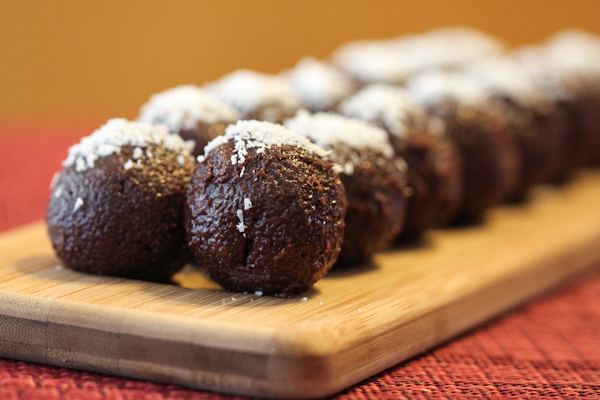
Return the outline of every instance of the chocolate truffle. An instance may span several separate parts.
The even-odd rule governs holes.
[[[508,115],[502,107],[492,101],[481,85],[467,75],[454,72],[433,71],[419,74],[408,82],[408,89],[428,109],[431,114],[443,119],[446,126],[446,134],[456,144],[463,159],[464,193],[459,219],[466,220],[478,220],[486,209],[504,200],[513,193],[520,180],[521,162],[521,153],[517,146]]]
[[[195,146],[193,153],[196,156],[202,154],[205,145],[211,140],[223,134],[227,125],[234,123],[239,119],[239,114],[231,107],[200,88],[192,85],[182,85],[154,95],[150,98],[149,102],[142,106],[138,120],[150,123],[161,123],[167,125],[171,133],[180,135],[184,140],[194,140]]]
[[[340,109],[343,114],[377,125],[387,131],[396,154],[406,160],[408,167],[408,202],[405,225],[401,235],[404,240],[417,237],[426,229],[443,226],[453,219],[461,204],[463,188],[462,175],[462,160],[455,145],[443,134],[443,122],[438,119],[430,119],[424,110],[405,90],[388,85],[372,85],[364,88],[342,104]]]
[[[185,233],[183,223],[183,208],[186,190],[193,169],[192,144],[168,132],[166,126],[112,119],[92,134],[70,148],[68,157],[63,163],[64,167],[54,185],[47,208],[47,228],[57,256],[70,268],[81,271],[149,280],[165,280],[184,266],[190,257],[185,245]]]
[[[533,82],[523,70],[513,59],[506,57],[496,57],[480,61],[467,67],[464,71],[476,79],[500,106],[506,108],[513,126],[511,130],[522,153],[522,160],[521,181],[512,197],[518,198],[522,197],[528,188],[538,183],[555,181],[566,174],[569,167],[571,157],[569,131],[562,128],[555,106],[552,102]]]
[[[573,116],[576,130],[582,141],[581,151],[578,155],[578,165],[591,165],[600,163],[600,38],[589,33],[571,30],[558,33],[547,42],[543,50],[547,59],[548,70],[556,84],[568,99],[567,103]]]
[[[287,118],[292,117],[302,106],[301,102],[285,79],[279,76],[270,75],[248,70],[237,70],[212,83],[207,84],[203,87],[211,94],[234,108],[239,112],[242,119],[252,119],[271,122],[280,123]]]
[[[327,152],[307,139],[277,124],[255,121],[240,121],[226,128],[226,134],[211,141],[205,149],[205,155],[200,157],[188,191],[185,215],[188,244],[199,264],[206,268],[211,277],[226,289],[234,291],[260,291],[265,294],[286,297],[308,289],[332,267],[340,251],[345,225],[346,197],[343,186],[331,162],[323,159]]]
[[[332,152],[328,159],[343,167],[339,175],[346,191],[348,202],[346,217],[346,228],[340,254],[336,266],[350,266],[369,262],[374,254],[389,247],[398,235],[401,229],[405,215],[406,198],[404,194],[406,186],[406,162],[395,154],[385,131],[367,123],[330,113],[319,113],[312,115],[305,111],[300,111],[295,117],[284,122],[287,128],[307,137],[316,144]]]
[[[560,84],[556,74],[552,72],[555,67],[555,63],[550,62],[543,47],[539,46],[527,46],[516,50],[511,54],[512,58],[519,66],[523,74],[529,77],[538,90],[542,91],[544,95],[551,103],[552,107],[547,118],[547,129],[555,130],[563,133],[567,140],[561,152],[567,156],[563,170],[565,175],[559,176],[559,180],[563,180],[574,167],[584,164],[585,143],[584,138],[580,133],[578,127],[579,123],[575,114],[573,98]]]

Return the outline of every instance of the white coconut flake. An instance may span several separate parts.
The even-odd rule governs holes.
[[[250,210],[248,209],[252,208],[252,203],[250,199],[249,198],[245,198],[244,201],[244,210]]]
[[[463,73],[443,71],[429,71],[420,74],[409,80],[407,84],[407,88],[416,99],[421,103],[428,106],[434,105],[444,100],[452,100],[468,106],[477,106],[489,99],[482,85],[474,79]]]
[[[311,114],[305,110],[300,110],[294,117],[285,121],[285,126],[289,129],[309,138],[318,145],[324,148],[331,148],[341,143],[355,149],[371,149],[389,158],[393,157],[394,152],[388,138],[387,132],[373,125],[354,119],[331,113],[326,113],[322,112]]]
[[[306,302],[308,299],[308,297],[302,297],[301,301],[304,302]]]
[[[180,154],[180,155],[177,156],[177,160],[178,164],[183,165],[185,164],[185,156]]]
[[[63,189],[62,187],[57,187],[54,191],[53,195],[55,198],[59,198],[62,195]]]
[[[146,153],[146,157],[149,159],[152,159],[153,157],[153,155],[151,151],[150,150],[146,150],[145,155]]]
[[[233,139],[234,149],[234,153],[231,159],[233,165],[244,165],[249,149],[255,148],[257,154],[263,153],[264,149],[274,146],[280,147],[285,145],[296,146],[321,157],[325,157],[330,153],[321,147],[316,145],[306,138],[293,131],[287,129],[280,125],[267,122],[251,120],[242,120],[233,125],[227,126],[225,134],[214,139],[205,146],[204,151],[205,158],[211,151]]]
[[[134,165],[135,165],[131,159],[129,159],[124,165],[124,169],[127,170],[131,169]]]
[[[429,31],[413,37],[410,44],[413,57],[417,59],[421,71],[428,69],[442,69],[455,68],[482,59],[503,53],[507,46],[495,38],[494,38],[482,32],[469,28],[461,26],[451,26]]]
[[[197,158],[197,162],[199,163],[203,163],[205,160],[206,159],[204,155],[198,155]]]
[[[463,70],[475,79],[489,92],[493,95],[507,96],[516,102],[525,106],[532,106],[544,100],[543,93],[535,86],[534,82],[528,75],[524,73],[523,69],[514,59],[507,57],[496,57],[485,59],[471,64]]]
[[[76,212],[80,207],[84,205],[84,200],[82,198],[78,197],[77,198],[74,205],[73,211]]]
[[[175,133],[185,129],[194,129],[199,121],[209,124],[213,124],[219,122],[232,122],[239,119],[239,115],[235,109],[199,87],[192,85],[182,85],[154,95],[150,98],[149,102],[142,106],[138,120],[146,122],[155,123],[159,122],[166,124],[171,132]]]
[[[249,114],[264,106],[277,104],[284,109],[292,112],[301,107],[300,99],[296,96],[290,85],[281,77],[243,69],[232,72],[215,82],[208,84],[204,88],[207,92],[234,108],[243,114]]]
[[[295,92],[305,105],[311,109],[317,111],[329,110],[354,91],[354,85],[350,77],[332,65],[309,57],[301,60],[297,64],[294,68],[283,73],[282,76],[288,81]]]
[[[245,166],[243,166],[241,172],[240,171],[240,176],[241,178],[244,174],[245,170]]]
[[[405,39],[388,39],[386,40],[370,40],[353,42],[342,46],[334,53],[333,57],[335,64],[348,73],[363,82],[370,83],[398,83],[404,81],[407,77],[418,69],[418,60],[406,54],[411,49],[407,48]]]
[[[240,221],[236,226],[239,232],[244,233],[246,228],[246,224],[245,226],[244,221],[243,211],[240,209],[236,211],[239,221]]]
[[[562,78],[566,78],[576,76],[587,78],[598,78],[600,75],[600,37],[585,31],[571,29],[562,31],[553,36],[545,46],[544,51],[550,63],[555,70],[554,72]]]
[[[136,147],[134,150],[132,155],[133,159],[137,160],[141,158],[143,154],[143,150],[139,147]]]
[[[382,121],[386,128],[394,135],[400,137],[407,133],[407,122],[410,117],[416,114],[425,117],[425,111],[411,95],[408,91],[394,86],[381,84],[375,84],[366,87],[345,101],[340,105],[340,109],[343,114],[349,117],[356,118],[371,123],[378,121]]]
[[[264,295],[263,294],[263,292],[261,291],[255,291],[255,295],[260,296]]]
[[[170,151],[187,156],[191,155],[194,145],[194,141],[185,141],[178,136],[170,134],[165,125],[154,125],[143,122],[131,122],[124,119],[112,119],[89,136],[82,138],[80,142],[70,147],[67,159],[63,161],[63,167],[75,166],[76,171],[80,172],[93,167],[95,162],[98,158],[120,153],[123,146],[133,146],[141,148],[145,148],[152,144],[163,145]]]

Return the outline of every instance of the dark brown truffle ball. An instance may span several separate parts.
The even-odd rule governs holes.
[[[400,238],[406,240],[417,238],[423,232],[428,229],[446,226],[455,218],[460,208],[464,190],[463,177],[463,162],[456,146],[449,138],[442,134],[436,134],[423,127],[419,128],[415,125],[413,129],[402,139],[393,140],[396,153],[404,158],[408,166],[409,191],[408,198],[407,217]]]
[[[514,192],[521,179],[521,153],[510,130],[512,127],[509,115],[504,108],[493,102],[480,83],[464,74],[438,71],[420,74],[409,81],[408,88],[427,108],[432,115],[443,120],[446,127],[446,135],[456,145],[463,160],[463,173],[464,191],[462,204],[457,218],[464,220],[478,220],[486,209],[501,202]]]
[[[348,206],[346,214],[346,227],[343,244],[336,266],[349,266],[368,263],[376,252],[385,250],[391,246],[400,233],[405,220],[407,200],[405,193],[407,185],[407,166],[404,160],[395,156],[388,159],[369,149],[353,149],[343,145],[337,145],[335,151],[336,155],[335,160],[340,161],[345,159],[348,163],[352,158],[357,165],[353,166],[352,173],[340,172],[340,178],[345,188],[348,199]]]
[[[502,113],[501,109],[497,108],[490,104],[483,107],[473,107],[449,102],[432,108],[432,112],[443,118],[446,124],[447,134],[457,146],[463,159],[464,183],[464,191],[463,202],[458,217],[464,220],[475,220],[480,218],[485,210],[507,199],[516,189],[520,183],[522,178],[520,174],[522,170],[521,164],[522,156],[511,130],[512,126],[508,115]]]
[[[406,199],[405,195],[407,166],[404,160],[395,156],[385,131],[365,122],[330,113],[317,113],[312,115],[302,110],[293,118],[285,122],[286,127],[299,133],[332,153],[327,157],[343,168],[339,173],[348,198],[348,208],[346,214],[346,227],[342,248],[336,266],[348,266],[369,262],[374,254],[389,247],[398,235],[405,218]]]
[[[442,226],[450,222],[458,210],[461,203],[463,189],[461,159],[455,146],[443,133],[444,128],[441,120],[431,121],[424,109],[403,89],[387,85],[372,85],[361,90],[342,104],[340,110],[344,115],[362,120],[376,125],[386,130],[395,153],[406,161],[408,168],[408,202],[405,222],[400,235],[401,239],[411,239],[417,237],[427,229]]]
[[[164,281],[184,266],[191,258],[185,246],[185,234],[183,224],[183,208],[185,193],[193,167],[188,145],[185,153],[173,151],[161,144],[148,143],[144,146],[139,142],[118,147],[108,141],[94,143],[94,145],[114,146],[111,154],[99,156],[89,152],[71,160],[59,175],[50,198],[47,213],[47,225],[50,238],[58,257],[69,267],[79,271],[158,281]],[[119,134],[128,129],[151,129],[147,124],[123,122],[123,120],[112,120],[90,137],[111,129]],[[84,138],[79,148],[91,148]],[[163,136],[171,136],[164,127]],[[180,147],[183,143],[178,137]]]
[[[515,137],[515,141],[522,154],[522,160],[519,184],[515,188],[515,192],[510,194],[511,199],[521,199],[530,187],[539,183],[555,181],[567,175],[572,157],[572,147],[570,143],[569,130],[565,128],[568,121],[551,100],[526,72],[524,66],[511,57],[497,57],[483,60],[469,66],[464,72],[476,79],[484,88],[499,109],[500,118],[505,118],[510,126],[508,130]]]
[[[255,121],[240,121],[227,128],[227,134],[210,143],[206,150],[206,159],[197,165],[187,194],[186,225],[188,244],[199,264],[206,268],[211,277],[226,289],[234,291],[261,291],[266,294],[285,297],[306,290],[325,274],[337,259],[343,238],[346,198],[343,186],[331,163],[323,160],[324,151],[298,135],[278,125]]]

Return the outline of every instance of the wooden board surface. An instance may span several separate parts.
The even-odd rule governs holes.
[[[62,267],[53,254],[42,222],[0,235],[0,357],[87,370],[227,392],[274,397],[313,397],[331,394],[444,341],[593,266],[600,261],[600,172],[585,172],[563,188],[536,188],[532,200],[524,205],[495,208],[484,225],[430,232],[420,244],[379,254],[372,265],[345,271],[333,271],[309,291],[292,299],[228,293],[191,268],[176,276],[179,286],[81,274]]]

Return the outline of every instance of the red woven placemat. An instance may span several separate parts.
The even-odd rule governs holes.
[[[391,368],[332,397],[338,399],[412,399],[427,398],[452,399],[475,398],[595,398],[600,397],[600,275],[596,274],[509,314],[426,354]],[[92,125],[72,124],[12,126],[9,133],[0,123],[0,231],[43,218],[51,177],[65,157],[67,148],[80,137],[91,132]],[[5,399],[203,399],[246,399],[240,396],[231,396],[115,377],[0,359],[0,398]]]

